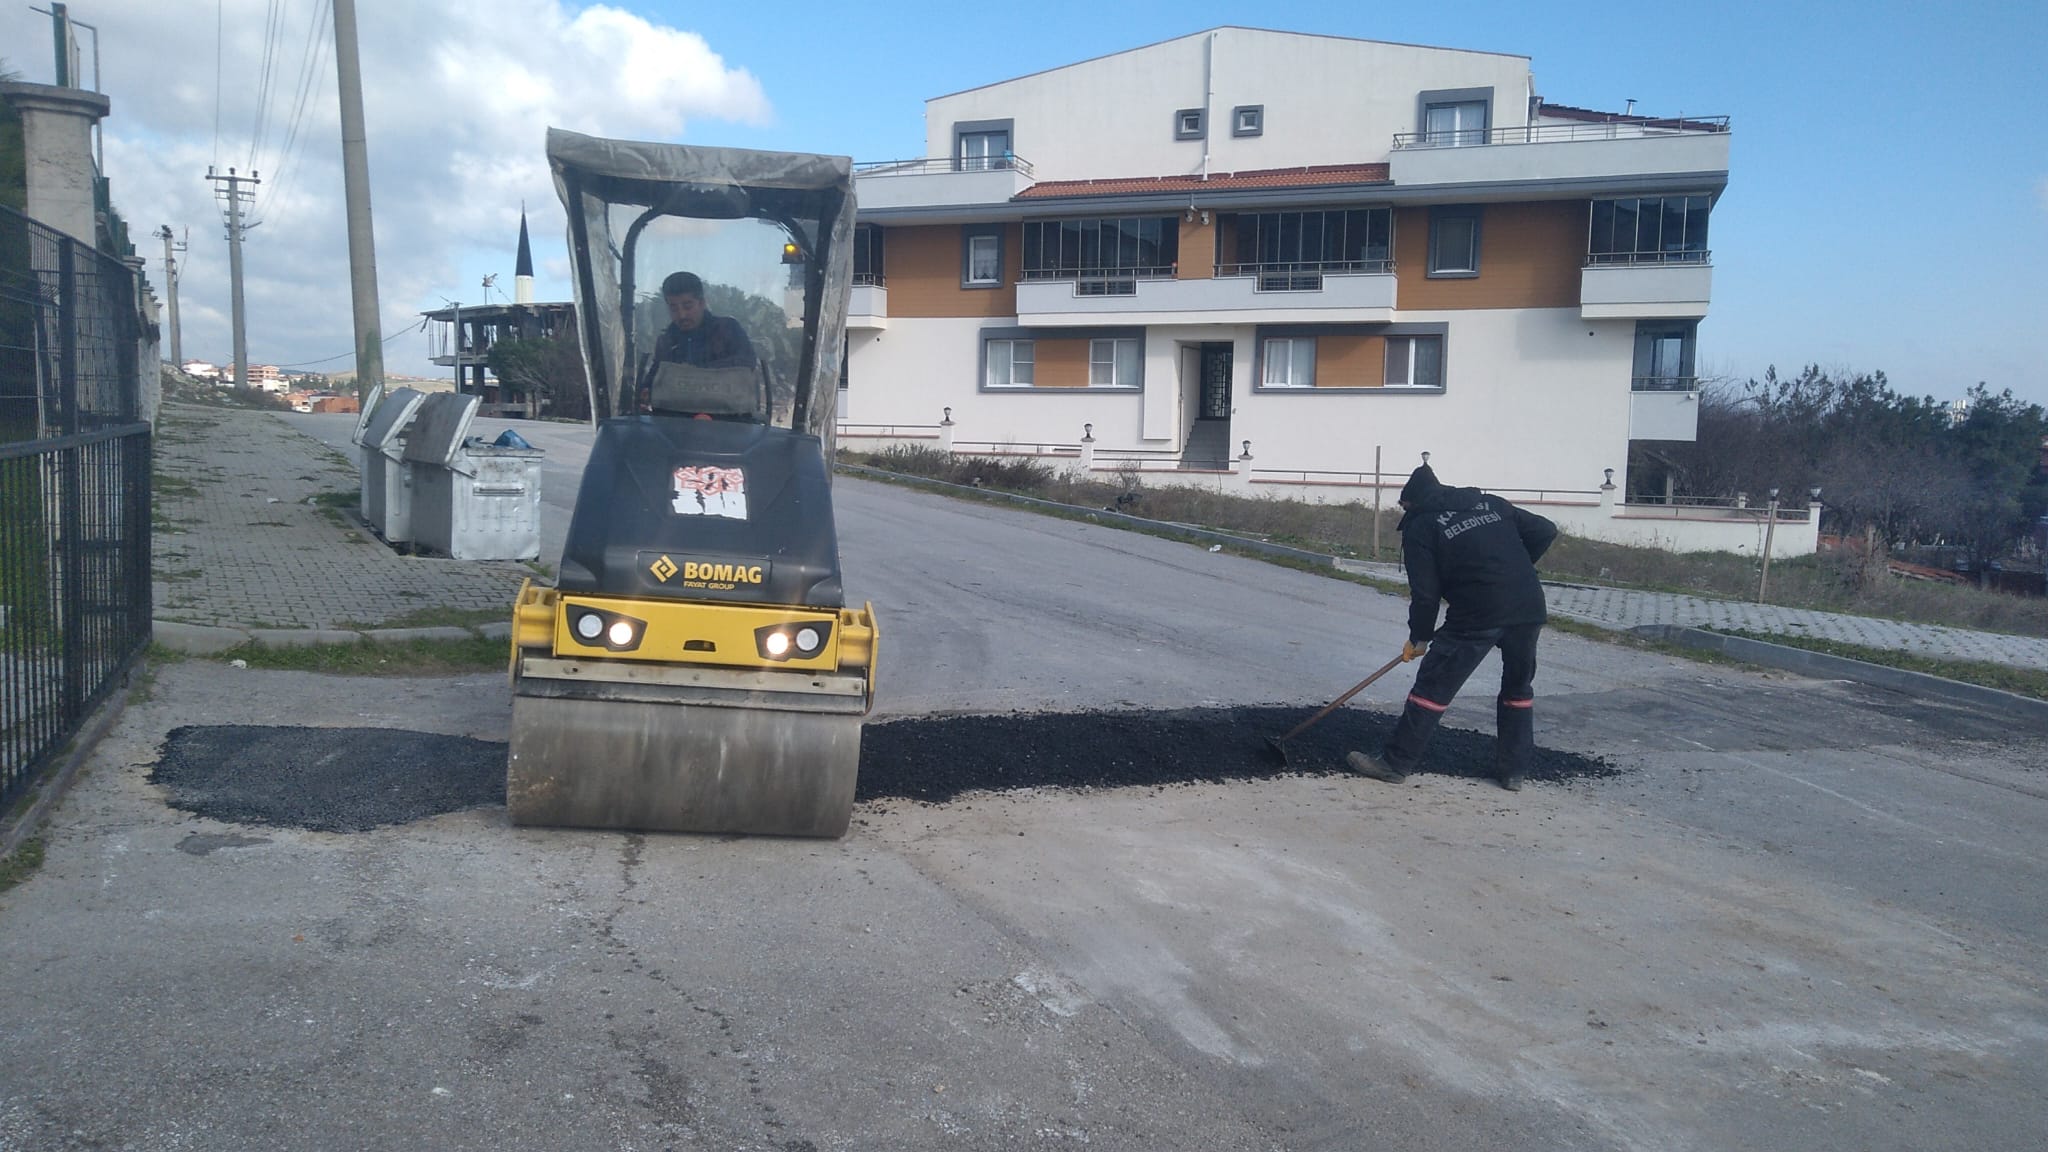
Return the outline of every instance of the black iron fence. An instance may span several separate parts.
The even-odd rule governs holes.
[[[124,263],[8,210],[0,208],[0,811],[4,811],[55,757],[150,639],[151,428],[135,420],[141,407],[136,276]]]

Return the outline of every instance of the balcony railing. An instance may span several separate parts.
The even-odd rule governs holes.
[[[1699,390],[1699,378],[1695,376],[1638,376],[1632,378],[1632,392],[1695,392]]]
[[[1256,276],[1256,292],[1322,291],[1324,274],[1387,274],[1393,271],[1394,263],[1390,258],[1354,261],[1319,261],[1218,264],[1215,275],[1220,278]]]
[[[1635,252],[1591,253],[1586,258],[1584,266],[1589,267],[1657,265],[1711,265],[1711,252],[1703,249],[1683,252]]]
[[[883,274],[879,272],[867,272],[857,271],[852,274],[852,286],[864,286],[885,287],[885,279]]]
[[[1653,137],[1660,136],[1725,133],[1729,131],[1729,117],[1725,116],[1671,118],[1619,117],[1607,121],[1536,124],[1488,129],[1399,133],[1394,136],[1393,149],[1430,148]]]
[[[1033,176],[1032,164],[1020,156],[1007,155],[987,157],[938,157],[858,163],[853,166],[855,175],[861,177],[938,174],[960,172],[1015,171],[1028,178]]]

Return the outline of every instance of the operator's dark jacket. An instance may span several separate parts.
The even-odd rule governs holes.
[[[707,368],[749,367],[755,364],[755,353],[744,327],[732,317],[713,314],[706,311],[697,329],[685,330],[672,323],[657,337],[654,362],[672,362]]]
[[[1418,645],[1433,638],[1440,602],[1449,602],[1443,631],[1464,633],[1546,622],[1545,598],[1534,565],[1556,537],[1556,526],[1548,519],[1515,507],[1507,499],[1472,488],[1451,488],[1429,481],[1404,490],[1404,498],[1414,497],[1399,526],[1411,593],[1410,640]]]

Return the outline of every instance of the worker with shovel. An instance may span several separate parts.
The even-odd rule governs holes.
[[[1554,523],[1479,489],[1444,487],[1426,462],[1414,471],[1400,494],[1402,544],[1411,593],[1409,636],[1402,659],[1423,661],[1392,737],[1377,757],[1353,750],[1347,757],[1348,768],[1365,777],[1398,783],[1419,764],[1438,723],[1459,690],[1491,649],[1501,650],[1504,674],[1497,708],[1496,775],[1503,789],[1519,791],[1533,756],[1533,684],[1538,636],[1547,617],[1544,596],[1534,565],[1555,539]],[[1450,605],[1441,629],[1436,622],[1441,603]]]

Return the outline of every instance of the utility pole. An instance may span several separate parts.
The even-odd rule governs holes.
[[[171,362],[182,368],[183,362],[177,286],[180,273],[176,254],[187,250],[188,245],[184,242],[175,240],[172,231],[166,223],[155,233],[164,242],[164,255],[163,259],[171,349]]]
[[[224,176],[209,168],[208,179],[217,185],[216,193],[226,204],[227,238],[229,242],[235,387],[244,392],[249,388],[243,280],[242,241],[246,230],[242,216],[243,204],[253,202],[255,185],[260,183],[257,172],[242,178],[232,166]]]
[[[346,216],[351,273],[357,397],[365,401],[371,389],[383,383],[382,339],[377,285],[365,127],[354,0],[332,0],[340,111]]]

